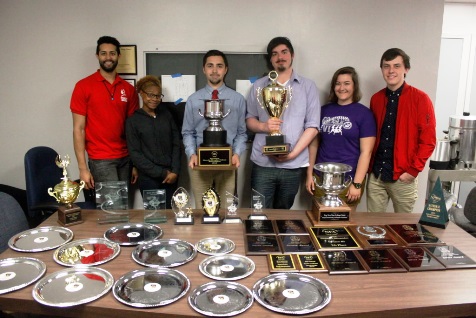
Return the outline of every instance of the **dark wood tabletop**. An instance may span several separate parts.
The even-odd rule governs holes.
[[[472,316],[476,314],[476,269],[453,269],[441,271],[424,271],[420,272],[331,275],[327,273],[309,273],[329,286],[332,293],[331,302],[319,311],[303,317],[450,317]],[[173,268],[182,272],[190,279],[191,287],[186,296],[171,304],[161,307],[143,309],[126,306],[115,299],[112,292],[90,303],[68,308],[59,308],[42,305],[32,298],[32,289],[34,284],[13,292],[0,295],[0,310],[7,311],[41,314],[51,316],[78,317],[142,317],[204,317],[189,306],[188,295],[193,289],[212,280],[201,273],[197,267],[208,255],[198,253],[194,260],[184,265]],[[164,231],[163,239],[179,239],[195,244],[202,239],[210,237],[221,237],[230,239],[237,244],[233,254],[245,255],[243,224],[201,224],[201,212],[195,209],[195,225],[174,225],[173,211],[167,211],[168,221],[157,225]],[[453,245],[476,261],[476,239],[451,222],[446,229],[427,227],[437,236],[449,245]],[[356,212],[352,216],[350,224],[392,224],[417,223],[421,214],[374,213]],[[100,212],[96,210],[84,210],[82,213],[85,223],[69,226],[74,233],[74,240],[101,237],[113,224],[104,224],[98,225],[96,221]],[[144,268],[132,259],[131,254],[135,247],[121,246],[120,255],[114,259],[98,266],[110,272],[116,280],[129,271]],[[55,262],[53,258],[54,250],[35,253],[22,253],[9,249],[0,255],[0,259],[12,257],[36,257],[47,264],[47,275],[66,268]],[[256,268],[253,274],[236,282],[251,289],[258,280],[270,274],[265,255],[247,256],[255,262]],[[305,211],[289,210],[265,210],[269,219],[283,220],[290,219],[302,219],[307,226],[311,226]],[[239,315],[245,317],[275,317],[281,315],[262,306],[256,300],[250,309]],[[132,222],[143,222],[144,211],[136,210],[130,212]],[[56,213],[40,226],[58,225]],[[240,209],[239,214],[244,220],[250,213],[250,209]]]

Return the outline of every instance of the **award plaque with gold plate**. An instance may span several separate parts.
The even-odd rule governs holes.
[[[271,80],[271,84],[263,88],[257,87],[257,101],[266,111],[271,118],[276,118],[280,119],[291,101],[292,95],[292,88],[282,86],[277,83],[278,75],[277,71],[272,71],[268,74],[268,78]],[[268,136],[266,136],[266,143],[261,152],[265,155],[272,155],[287,154],[291,151],[290,144],[285,142],[285,136],[278,130],[274,131],[270,131]]]
[[[225,100],[221,99],[204,100],[204,113],[199,109],[199,115],[203,117],[209,121],[209,126],[203,130],[203,142],[197,150],[198,162],[197,170],[219,170],[236,169],[232,164],[231,158],[232,156],[232,148],[227,142],[227,131],[221,126],[221,121],[228,116],[231,110],[230,109],[225,114],[224,109]]]
[[[202,223],[207,224],[216,224],[220,223],[219,208],[220,210],[220,198],[217,192],[211,187],[202,195],[202,207],[205,213],[202,219]]]
[[[317,188],[321,189],[324,193],[324,196],[320,197],[313,197],[312,211],[307,211],[307,214],[310,221],[314,226],[318,225],[329,224],[337,222],[350,222],[351,208],[337,196],[349,187],[352,181],[352,177],[345,174],[351,171],[352,167],[348,165],[339,163],[327,162],[314,165],[314,169],[317,173],[317,177],[314,177],[314,182]]]
[[[62,158],[58,155],[55,162],[58,167],[63,169],[63,176],[62,181],[53,188],[48,188],[48,194],[56,199],[60,204],[58,211],[58,222],[63,226],[68,226],[84,222],[83,221],[80,207],[74,204],[80,192],[85,186],[84,180],[79,183],[70,180],[67,176],[67,169],[66,169],[70,162],[70,157],[67,155]]]

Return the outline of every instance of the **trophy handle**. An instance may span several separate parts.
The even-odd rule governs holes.
[[[229,115],[231,111],[231,109],[229,109],[226,114],[222,116],[222,120],[223,119]]]
[[[262,107],[260,108],[264,108],[263,104],[262,103],[261,96],[262,88],[258,87],[256,91],[257,91],[256,97],[258,104]]]
[[[346,188],[349,187],[352,182],[352,177],[351,176],[347,176],[348,178],[349,179],[345,182],[345,186]]]
[[[201,117],[205,117],[204,116],[201,111],[202,110],[198,109],[198,112]]]

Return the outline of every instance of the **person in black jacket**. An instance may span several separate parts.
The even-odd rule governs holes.
[[[157,77],[151,75],[147,75],[139,80],[136,85],[136,89],[142,101],[142,108],[137,110],[126,122],[126,136],[129,153],[134,166],[137,168],[139,176],[138,182],[141,193],[145,190],[165,189],[166,193],[166,208],[170,209],[172,196],[177,187],[178,176],[180,171],[181,158],[180,141],[180,133],[169,111],[164,107],[159,106],[163,97],[161,83]]]

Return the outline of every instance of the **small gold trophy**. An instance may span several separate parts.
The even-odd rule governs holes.
[[[202,223],[211,224],[215,223],[220,223],[219,211],[220,207],[220,200],[219,196],[215,190],[211,187],[202,195],[202,206],[205,213],[202,219]]]
[[[189,195],[187,191],[183,187],[179,187],[174,193],[172,197],[172,209],[175,215],[175,220],[174,224],[183,225],[190,225],[194,224],[193,212],[189,204]]]
[[[61,182],[54,187],[54,192],[52,188],[48,188],[48,194],[54,197],[60,204],[58,211],[58,221],[61,225],[66,226],[82,223],[83,221],[80,207],[74,204],[80,192],[85,186],[84,180],[79,183],[69,180],[66,169],[70,162],[70,158],[67,154],[63,159],[58,155],[55,162],[58,167],[63,169],[63,177]]]
[[[257,98],[258,102],[266,111],[271,118],[281,118],[285,110],[288,106],[292,97],[292,87],[283,87],[277,83],[278,73],[275,71],[271,71],[268,76],[272,83],[266,87],[262,88],[257,87]],[[263,148],[262,151],[264,155],[272,155],[287,154],[291,151],[290,144],[285,142],[285,136],[278,130],[276,131],[271,131],[267,137],[266,135],[266,144]]]

